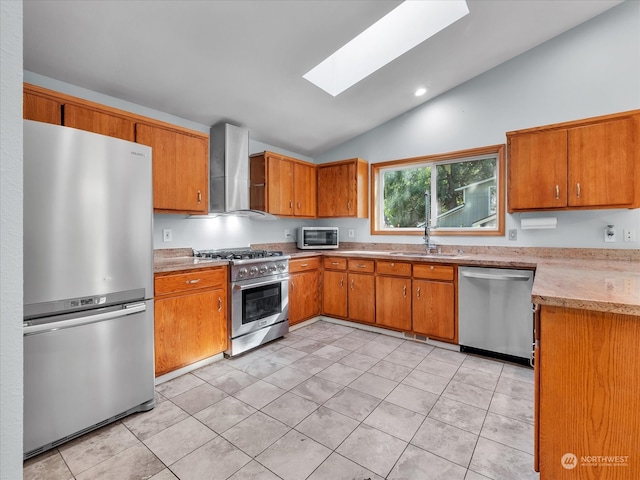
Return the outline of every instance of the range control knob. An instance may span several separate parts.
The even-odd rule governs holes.
[[[266,274],[268,270],[266,265],[261,265],[259,268],[260,273],[262,274]]]
[[[256,266],[252,266],[250,269],[249,274],[252,276],[254,276],[258,274],[258,268]]]
[[[278,270],[277,269],[276,265],[272,265],[274,264],[270,265],[269,266],[269,271],[270,273],[274,273]]]
[[[246,267],[241,267],[238,272],[238,276],[241,278],[245,277],[248,272]]]
[[[287,266],[286,265],[285,263],[278,263],[277,265],[277,269],[282,272],[286,271]]]

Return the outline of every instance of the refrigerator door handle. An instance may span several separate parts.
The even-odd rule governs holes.
[[[68,328],[76,327],[108,320],[145,311],[146,307],[145,303],[128,304],[124,309],[117,310],[88,316],[84,316],[72,319],[27,326],[23,327],[23,335],[30,335]]]

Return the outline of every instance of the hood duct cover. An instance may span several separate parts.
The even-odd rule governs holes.
[[[249,130],[244,128],[225,123],[213,125],[210,132],[209,205],[209,213],[215,215],[225,214],[254,217],[274,217],[266,213],[250,209],[249,192]]]

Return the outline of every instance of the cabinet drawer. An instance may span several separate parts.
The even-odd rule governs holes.
[[[325,257],[323,260],[323,265],[325,269],[336,270],[347,270],[347,259],[340,257]]]
[[[368,273],[373,273],[375,269],[375,264],[373,260],[353,259],[348,259],[348,267],[349,271]]]
[[[413,275],[415,278],[419,278],[437,280],[453,281],[454,277],[454,266],[447,266],[423,264],[414,264],[413,269]]]
[[[308,258],[296,259],[289,261],[289,272],[292,273],[318,269],[320,264],[320,257],[312,257]]]
[[[377,261],[377,273],[380,274],[386,275],[407,276],[411,276],[411,264],[409,263],[390,261]]]
[[[155,277],[155,295],[159,295],[205,288],[226,286],[227,280],[227,271],[226,267],[218,267],[214,269],[202,270],[191,272],[183,272],[176,274],[164,275]]]

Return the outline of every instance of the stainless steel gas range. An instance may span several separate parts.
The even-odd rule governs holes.
[[[205,258],[226,259],[230,261],[229,278],[229,301],[230,309],[228,313],[230,338],[226,356],[234,356],[285,335],[289,328],[288,303],[289,257],[278,251],[238,249],[228,250],[208,250],[194,251],[194,256]]]

